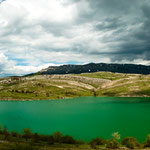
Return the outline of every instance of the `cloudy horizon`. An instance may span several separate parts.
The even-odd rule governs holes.
[[[150,0],[80,0],[6,0],[0,0],[0,76],[15,75],[22,75],[38,71],[51,65],[72,64],[82,64],[94,62],[95,63],[125,63],[150,65],[150,9]]]

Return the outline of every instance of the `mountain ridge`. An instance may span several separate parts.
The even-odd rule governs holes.
[[[150,74],[150,66],[143,65],[137,64],[117,64],[109,63],[111,64],[105,63],[87,63],[89,64],[79,65],[74,65],[70,64],[57,66],[50,66],[47,68],[40,71],[36,73],[30,74],[29,75],[39,74],[44,75],[62,74],[75,74],[88,73],[99,72],[103,71],[115,73],[120,73],[137,74],[142,74],[146,75]]]

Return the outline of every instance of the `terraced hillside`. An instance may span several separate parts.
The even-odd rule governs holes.
[[[135,97],[138,96],[142,96],[146,97],[150,96],[150,75],[125,74],[118,73],[102,72],[97,72],[95,73],[72,74],[62,75],[36,75],[25,77],[15,77],[1,78],[0,81],[0,99],[3,100],[29,100],[52,99],[59,99],[76,97],[81,96],[131,96]]]

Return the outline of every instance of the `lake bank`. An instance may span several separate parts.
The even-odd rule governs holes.
[[[17,102],[22,101],[22,102],[25,101],[43,101],[44,100],[49,101],[47,100],[51,101],[60,100],[73,99],[78,98],[82,98],[82,96],[78,97],[68,97],[70,98],[66,97],[58,99],[0,99],[0,101],[19,101]],[[142,97],[138,96],[121,96],[119,97],[119,96],[115,98],[150,98],[150,96],[140,96]],[[105,98],[109,97],[108,98],[112,96],[104,96],[106,97],[100,96],[95,96],[98,98]],[[86,96],[90,98],[91,97],[93,96]]]

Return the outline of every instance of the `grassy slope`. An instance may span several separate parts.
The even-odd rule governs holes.
[[[130,75],[126,74],[115,73],[107,72],[97,72],[93,73],[87,73],[77,74],[77,76],[87,77],[91,78],[95,78],[108,79],[113,81],[114,80],[115,80],[128,77]]]
[[[34,149],[37,150],[35,149],[42,150],[81,150],[85,149],[94,150],[88,145],[80,145],[77,147],[76,145],[66,144],[58,144],[50,146],[51,145],[45,145],[47,144],[43,143],[44,146],[39,145],[41,146],[36,145],[38,146],[34,146]],[[5,142],[1,142],[0,145],[0,150],[18,150],[17,148],[15,149],[15,141],[14,143],[12,142],[13,143]]]
[[[58,99],[75,97],[82,96],[94,96],[92,95],[101,96],[150,96],[150,76],[148,75],[141,75],[125,74],[105,72],[97,72],[95,73],[87,73],[75,75],[49,75],[45,76],[37,75],[29,77],[22,77],[18,78],[14,77],[10,78],[1,78],[0,81],[0,99],[3,100],[29,100],[36,99],[34,100],[43,99]]]
[[[3,141],[1,142],[0,143],[0,150],[96,150],[92,148],[91,147],[91,146],[87,144],[80,145],[68,144],[60,144],[58,143],[53,145],[49,145],[44,142],[38,143],[40,144],[35,144],[31,142],[31,144],[27,143],[26,141],[21,143],[22,142],[17,143],[12,141],[12,142]],[[107,149],[105,145],[99,145],[98,147],[98,144],[96,149],[101,150],[112,150],[111,148]],[[129,149],[122,145],[120,145],[120,148],[116,149],[112,149],[115,150],[119,150],[117,149],[124,150],[129,150]],[[141,148],[138,147],[134,149],[143,150],[150,150],[150,148]],[[17,145],[19,146],[16,146]]]
[[[91,74],[82,74],[78,76],[84,76],[94,78],[99,77],[105,79],[109,79],[112,81],[109,83],[107,83],[103,86],[98,88],[97,91],[99,96],[136,96],[150,96],[150,75],[142,75],[130,74],[126,74],[103,72],[97,72],[99,73],[94,73],[90,75]]]

